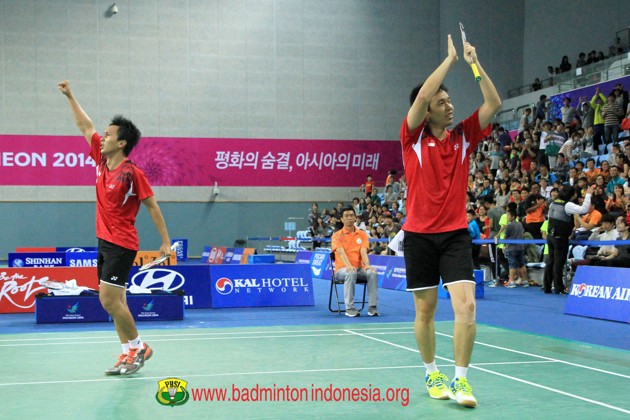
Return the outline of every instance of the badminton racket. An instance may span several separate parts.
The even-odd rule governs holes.
[[[480,75],[477,67],[473,60],[472,56],[471,59],[470,65],[476,81],[478,82],[482,79]],[[466,36],[463,24],[460,21],[459,25],[461,33],[461,35],[464,47],[465,48],[467,40],[466,41]]]
[[[142,271],[147,270],[162,263],[167,260],[170,256],[170,255],[165,254],[148,263],[140,267],[139,271]],[[170,251],[174,252],[177,250],[178,246],[178,241],[171,246]]]

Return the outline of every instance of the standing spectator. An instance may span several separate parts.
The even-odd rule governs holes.
[[[558,179],[562,182],[567,181],[568,173],[570,169],[570,165],[567,161],[563,153],[559,153],[557,157],[556,164],[554,171],[556,175],[556,179]],[[549,185],[553,185],[553,182],[550,182]]]
[[[575,115],[576,115],[576,111],[574,107],[572,106],[571,105],[571,99],[568,95],[567,97],[565,97],[563,102],[563,106],[561,107],[562,121],[567,126],[571,124]]]
[[[366,197],[370,197],[371,196],[374,185],[373,179],[371,174],[368,174],[366,178],[366,179],[365,183],[361,185],[360,190],[360,191],[364,192]]]
[[[532,111],[530,107],[526,107],[523,113],[523,114],[520,119],[519,122],[518,132],[519,134],[530,129],[531,120],[530,122],[530,120]]]
[[[471,240],[476,240],[481,239],[481,233],[476,218],[475,212],[472,210],[468,210],[467,213],[468,226],[468,230]],[[473,264],[476,270],[480,268],[479,260],[479,256],[481,248],[481,244],[472,243],[472,254]]]
[[[501,100],[492,82],[479,62],[475,48],[468,43],[464,44],[464,56],[471,64],[475,62],[481,77],[479,85],[485,102],[470,116],[450,130],[446,129],[454,122],[454,109],[449,95],[441,84],[448,72],[459,58],[450,34],[448,40],[448,56],[433,72],[424,83],[413,90],[410,98],[411,106],[401,128],[401,138],[405,171],[408,178],[408,210],[404,239],[404,255],[407,272],[407,290],[412,291],[416,310],[414,329],[417,343],[426,371],[425,381],[430,397],[438,399],[455,398],[459,404],[474,408],[478,403],[466,378],[474,344],[476,303],[472,266],[470,238],[466,230],[467,221],[464,213],[469,156],[483,138],[490,134],[490,122],[501,105]],[[450,294],[455,318],[453,338],[454,343],[455,377],[448,388],[448,378],[438,370],[435,360],[435,315],[440,278]]]
[[[581,112],[578,114],[582,119],[582,126],[585,130],[593,126],[594,122],[594,110],[586,100],[581,98],[582,102],[581,101],[580,108]]]
[[[602,115],[604,119],[604,126],[605,144],[618,142],[619,127],[621,119],[624,116],[623,109],[616,101],[616,97],[614,92],[608,95],[606,104],[602,108]]]
[[[560,65],[559,68],[560,73],[563,73],[571,70],[572,66],[569,61],[568,56],[567,57],[566,55],[562,57],[562,60]]]
[[[546,114],[547,110],[546,106],[547,96],[543,94],[539,98],[539,100],[536,105],[536,112],[535,117],[536,121],[541,123],[546,120]]]
[[[493,143],[492,148],[494,149],[488,153],[491,161],[490,167],[490,171],[492,175],[496,177],[498,171],[500,167],[500,162],[504,155],[500,148],[500,143]]]
[[[534,146],[532,141],[533,140],[529,139],[525,141],[522,152],[520,153],[521,167],[522,171],[529,171],[531,163],[536,157],[536,153],[534,150]]]
[[[563,281],[563,272],[565,265],[569,247],[569,240],[573,227],[573,215],[583,213],[590,207],[591,195],[593,191],[591,187],[588,188],[582,206],[577,205],[570,201],[574,197],[576,197],[576,191],[573,187],[562,186],[558,194],[558,199],[554,200],[550,206],[548,216],[549,223],[548,228],[547,242],[549,253],[549,263],[546,265],[543,284],[544,293],[552,293],[552,284],[556,294],[566,293]]]
[[[602,143],[602,137],[604,134],[604,126],[605,120],[602,114],[603,107],[607,100],[601,92],[597,86],[595,95],[591,98],[590,104],[593,109],[594,114],[593,127],[594,130],[593,135],[593,146],[594,150],[597,150],[599,145]]]
[[[525,287],[529,287],[529,282],[523,244],[505,244],[505,253],[507,258],[509,270],[509,278],[504,287],[513,288],[519,285]],[[523,240],[524,230],[522,224],[516,221],[516,215],[513,209],[508,209],[506,213],[508,223],[505,229],[504,239],[509,240]]]

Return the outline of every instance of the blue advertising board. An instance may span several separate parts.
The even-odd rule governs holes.
[[[56,251],[59,252],[97,252],[99,247],[95,247],[91,246],[92,247],[56,247]]]
[[[137,266],[132,267],[129,278],[129,286],[134,285],[146,289],[152,289],[170,291],[184,291],[184,302],[187,309],[208,308],[212,307],[211,302],[211,290],[209,266],[206,264],[200,265],[190,265],[160,266],[144,271],[139,272]]]
[[[98,252],[72,252],[68,251],[66,254],[66,265],[70,267],[84,267],[97,266]]]
[[[378,277],[378,283],[379,287],[383,287],[382,286],[386,272],[387,267],[392,257],[380,255],[376,255],[370,254],[368,257],[371,266],[376,269]]]
[[[379,287],[389,289],[405,291],[407,283],[406,276],[406,267],[403,257],[390,256],[385,258],[389,259],[387,265],[382,281],[379,278]]]
[[[475,292],[475,298],[484,298],[484,270],[474,270],[473,272],[476,285]],[[450,299],[450,293],[448,293],[448,290],[443,287],[442,278],[440,281],[438,288],[438,298],[445,299]]]
[[[214,265],[209,266],[211,282],[212,308],[243,307],[292,306],[299,306],[314,305],[311,271],[309,265],[303,264],[250,264],[246,265]]]
[[[568,314],[630,323],[630,285],[628,281],[630,274],[630,269],[622,268],[587,266],[579,266],[574,277],[570,291],[565,304],[564,313]]]
[[[32,267],[57,267],[66,265],[66,252],[60,252],[50,253],[48,252],[38,252],[34,253],[8,253],[8,266],[21,268]]]
[[[313,278],[330,279],[332,275],[332,267],[330,259],[330,252],[317,252],[313,252],[311,256],[310,266],[312,275]]]
[[[312,256],[313,252],[311,251],[305,251],[301,250],[296,253],[295,263],[302,264],[310,264],[312,259]]]
[[[111,320],[108,313],[103,309],[98,296],[38,296],[35,301],[36,323],[71,323],[94,322],[107,322]],[[136,321],[149,321],[182,320],[184,316],[184,307],[182,293],[177,294],[127,294],[127,301],[132,315]]]
[[[176,250],[176,255],[177,261],[187,261],[188,259],[188,239],[184,239],[182,238],[180,239],[172,239],[171,242],[173,244],[177,244],[178,246]]]

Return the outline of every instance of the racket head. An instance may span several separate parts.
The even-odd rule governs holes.
[[[168,259],[169,257],[168,255],[164,255],[140,267],[139,271],[143,271],[151,268],[160,264]]]

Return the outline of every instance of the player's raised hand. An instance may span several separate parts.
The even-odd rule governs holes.
[[[58,87],[61,93],[65,95],[65,96],[69,96],[72,94],[70,86],[70,82],[66,80],[65,80],[58,83]]]
[[[455,60],[456,62],[458,59],[457,50],[456,50],[451,36],[449,33],[448,38],[448,56]]]
[[[472,64],[477,62],[476,48],[471,45],[467,41],[464,45],[464,55],[465,59],[468,64]]]

